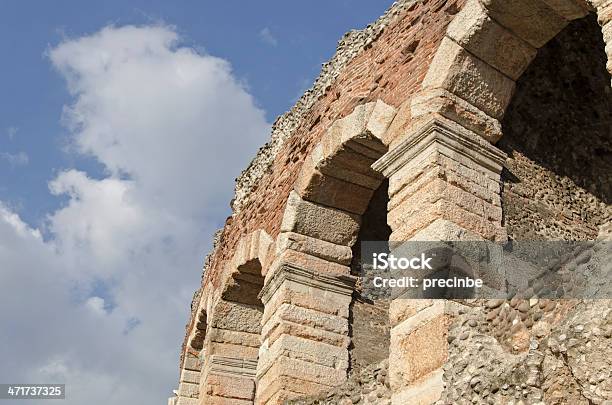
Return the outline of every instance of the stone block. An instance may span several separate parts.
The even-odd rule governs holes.
[[[200,359],[196,356],[188,354],[186,354],[184,359],[183,368],[183,369],[188,370],[198,371],[199,372],[202,368],[202,363]]]
[[[199,399],[195,398],[177,397],[178,398],[176,402],[175,401],[175,405],[198,405],[199,403]]]
[[[413,316],[417,313],[433,305],[434,301],[431,299],[412,299],[408,300],[400,299],[395,299],[390,303],[389,310],[389,315],[391,326],[395,326]]]
[[[277,327],[275,326],[267,326],[284,321],[294,323],[343,335],[348,335],[348,322],[346,317],[339,316],[321,312],[316,310],[310,309],[287,303],[284,303],[277,308],[273,316],[266,321],[266,325],[262,329],[262,337],[267,335],[270,327]]]
[[[482,0],[482,2],[489,11],[489,15],[499,23],[536,48],[540,48],[556,35],[568,24],[568,20],[558,14],[542,0]]]
[[[265,282],[272,278],[275,273],[281,268],[287,264],[309,271],[314,274],[341,275],[347,275],[350,273],[350,269],[347,265],[340,264],[334,261],[327,260],[313,255],[298,251],[289,249],[286,249],[277,254],[275,261],[271,265],[266,275]]]
[[[292,191],[289,196],[285,210],[281,226],[281,231],[286,232],[293,232],[341,245],[351,246],[355,243],[361,222],[360,216],[340,210],[319,205],[302,199],[297,192]]]
[[[210,326],[217,328],[257,334],[259,334],[261,327],[260,322],[263,309],[249,305],[221,300],[220,299],[214,309],[213,315],[209,317]]]
[[[403,405],[407,404],[414,405],[429,405],[435,403],[440,397],[444,388],[443,374],[443,370],[440,369],[433,372],[424,380],[394,392],[391,401],[392,405]]]
[[[215,342],[239,345],[258,348],[260,344],[260,333],[251,333],[215,328],[211,328],[209,338],[211,342]]]
[[[345,335],[314,328],[312,327],[279,319],[272,317],[264,327],[266,332],[262,337],[267,347],[271,347],[276,341],[284,335],[290,335],[321,342],[334,346],[346,348],[350,342],[350,338]]]
[[[411,113],[416,121],[420,117],[430,116],[432,114],[439,114],[460,124],[466,128],[473,131],[491,143],[497,142],[502,137],[502,132],[501,123],[496,119],[490,116],[470,103],[444,89],[437,88],[424,90],[420,92],[412,98],[411,105]],[[394,138],[394,142],[401,138]]]
[[[230,375],[209,374],[205,380],[207,396],[214,396],[247,400],[253,400],[255,395],[255,383],[254,379]]]
[[[410,240],[417,241],[436,241],[440,240],[459,241],[464,240],[473,241],[482,240],[481,236],[462,227],[450,221],[443,219],[438,219],[414,235]]]
[[[447,315],[441,314],[432,319],[426,319],[430,316],[427,312],[436,312],[429,308],[418,313],[413,318],[419,317],[424,319],[414,319],[410,318],[391,329],[391,339],[389,365],[390,382],[393,390],[399,390],[421,380],[434,371],[442,367],[448,356],[448,349],[447,336],[450,320]]]
[[[356,184],[324,174],[317,169],[314,169],[306,174],[301,173],[299,178],[294,185],[294,190],[298,192],[304,199],[309,201],[360,215],[364,213],[371,197],[373,193],[373,189]]]
[[[288,399],[303,397],[308,397],[329,391],[332,387],[286,376],[282,376],[273,380],[266,386],[259,385],[255,404],[281,404]]]
[[[510,78],[468,52],[461,46],[448,38],[444,38],[437,51],[423,83],[423,89],[443,88],[465,100],[469,100],[476,107],[492,117],[498,119],[502,117],[515,89],[515,82]]]
[[[487,11],[479,0],[469,0],[458,15],[454,18],[447,30],[447,36],[472,53],[480,59],[504,73],[514,80],[518,79],[535,57],[537,53],[537,49],[522,40],[490,18]],[[565,0],[571,2],[573,0]]]
[[[346,369],[337,369],[283,356],[277,361],[273,362],[270,367],[258,374],[258,385],[265,387],[270,385],[272,381],[280,377],[289,377],[294,379],[333,387],[346,381],[347,373]],[[291,386],[286,388],[293,390]]]
[[[207,355],[210,356],[216,355],[217,356],[238,357],[248,359],[257,359],[258,353],[258,347],[245,346],[241,344],[237,344],[214,342],[210,342],[207,352]]]
[[[199,394],[199,385],[197,384],[189,383],[185,382],[181,382],[180,384],[179,382],[178,392],[178,396],[181,397],[193,398],[197,398]]]
[[[336,369],[342,369],[347,370],[349,358],[347,347],[340,347],[296,336],[286,335],[282,335],[270,346],[268,350],[262,350],[258,366],[259,370],[265,370],[277,361],[283,361],[282,355],[284,356]]]
[[[278,237],[276,247],[277,255],[286,250],[292,250],[305,253],[326,260],[332,261],[344,265],[349,265],[352,258],[352,251],[351,247],[343,245],[339,245],[316,238],[291,232],[282,232]]]
[[[397,229],[393,229],[390,240],[397,241],[403,241],[412,239],[417,233],[423,230],[435,221],[439,219],[444,219],[455,223],[459,226],[488,240],[493,240],[497,241],[506,239],[505,229],[498,223],[493,223],[478,215],[469,212],[465,210],[453,203],[445,200],[440,200],[432,204],[421,208],[421,210],[418,215],[410,217],[405,217],[403,222]]]
[[[468,192],[451,184],[445,180],[436,178],[421,188],[419,191],[408,197],[390,211],[388,215],[388,222],[392,229],[396,229],[400,225],[408,218],[418,215],[424,205],[434,204],[440,200],[445,200],[451,202],[467,212],[481,216],[488,221],[501,223],[502,215],[502,210],[500,206],[495,206]]]
[[[200,372],[196,371],[186,370],[185,369],[181,371],[180,380],[181,382],[185,382],[199,384],[200,382]]]
[[[381,99],[377,101],[358,105],[351,114],[337,121],[332,125],[335,126],[334,131],[338,131],[341,137],[340,139],[341,143],[345,142],[351,139],[369,135],[377,139],[382,140],[384,135],[396,112],[395,108],[386,104]]]

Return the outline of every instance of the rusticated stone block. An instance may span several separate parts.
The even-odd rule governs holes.
[[[210,326],[215,328],[259,334],[261,328],[260,321],[262,314],[262,309],[254,306],[220,300],[215,307],[214,312],[210,320]]]
[[[436,88],[443,88],[465,100],[469,100],[475,106],[493,118],[498,118],[502,117],[513,93],[515,82],[510,78],[468,52],[461,46],[448,38],[444,38],[437,51],[431,66],[423,82],[423,89]]]
[[[479,0],[469,0],[460,13],[456,16],[448,27],[447,36],[488,64],[496,68],[515,80],[519,78],[536,55],[537,49],[522,40],[490,18],[487,11]]]
[[[293,232],[341,245],[351,246],[355,242],[361,221],[359,216],[337,209],[322,206],[302,199],[297,192],[291,192],[288,198],[281,226],[281,231],[286,232]]]

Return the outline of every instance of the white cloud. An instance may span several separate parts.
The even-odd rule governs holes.
[[[269,27],[264,27],[259,33],[259,37],[263,43],[275,47],[278,45],[278,40],[272,33]]]
[[[0,155],[0,159],[7,161],[12,168],[19,166],[23,166],[29,164],[29,156],[25,152],[21,152],[13,154],[6,152],[2,152]]]
[[[18,131],[18,128],[16,127],[12,126],[7,128],[7,134],[9,139],[12,140],[13,140],[16,135]]]
[[[98,179],[76,169],[63,170],[49,183],[50,194],[68,199],[62,207],[49,215],[45,226],[50,239],[44,241],[39,231],[26,225],[17,214],[0,204],[0,319],[7,336],[0,335],[0,381],[66,382],[68,395],[65,404],[164,404],[177,380],[178,354],[191,297],[200,280],[201,264],[214,229],[228,213],[233,181],[268,135],[269,123],[226,61],[182,47],[174,29],[166,26],[106,27],[93,35],[68,40],[48,51],[49,60],[66,81],[74,102],[64,108],[63,121],[70,131],[71,151],[91,156],[105,166],[106,178]]]

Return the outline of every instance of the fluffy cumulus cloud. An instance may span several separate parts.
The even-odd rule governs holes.
[[[68,404],[164,404],[178,378],[178,351],[192,293],[199,283],[202,260],[210,243],[210,236],[227,214],[234,179],[266,138],[270,126],[243,84],[233,74],[227,61],[182,46],[176,30],[167,26],[109,26],[92,35],[66,40],[48,51],[48,60],[65,80],[73,102],[65,107],[62,119],[70,134],[69,153],[85,154],[98,161],[106,171],[101,179],[72,167],[60,172],[49,182],[50,198],[60,197],[66,201],[59,210],[49,213],[43,232],[23,222],[18,215],[0,201],[0,345],[0,381],[23,382],[66,382]]]

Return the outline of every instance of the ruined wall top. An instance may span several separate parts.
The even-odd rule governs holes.
[[[398,0],[381,17],[361,30],[352,30],[348,32],[340,39],[335,53],[330,60],[323,64],[319,75],[310,89],[305,92],[291,109],[277,118],[273,124],[270,140],[260,148],[256,156],[236,180],[234,197],[230,205],[235,213],[239,213],[250,196],[252,190],[272,164],[283,144],[299,126],[308,112],[316,101],[323,95],[325,91],[338,76],[342,70],[353,58],[374,41],[375,41],[393,19],[397,18],[405,10],[419,0]]]

